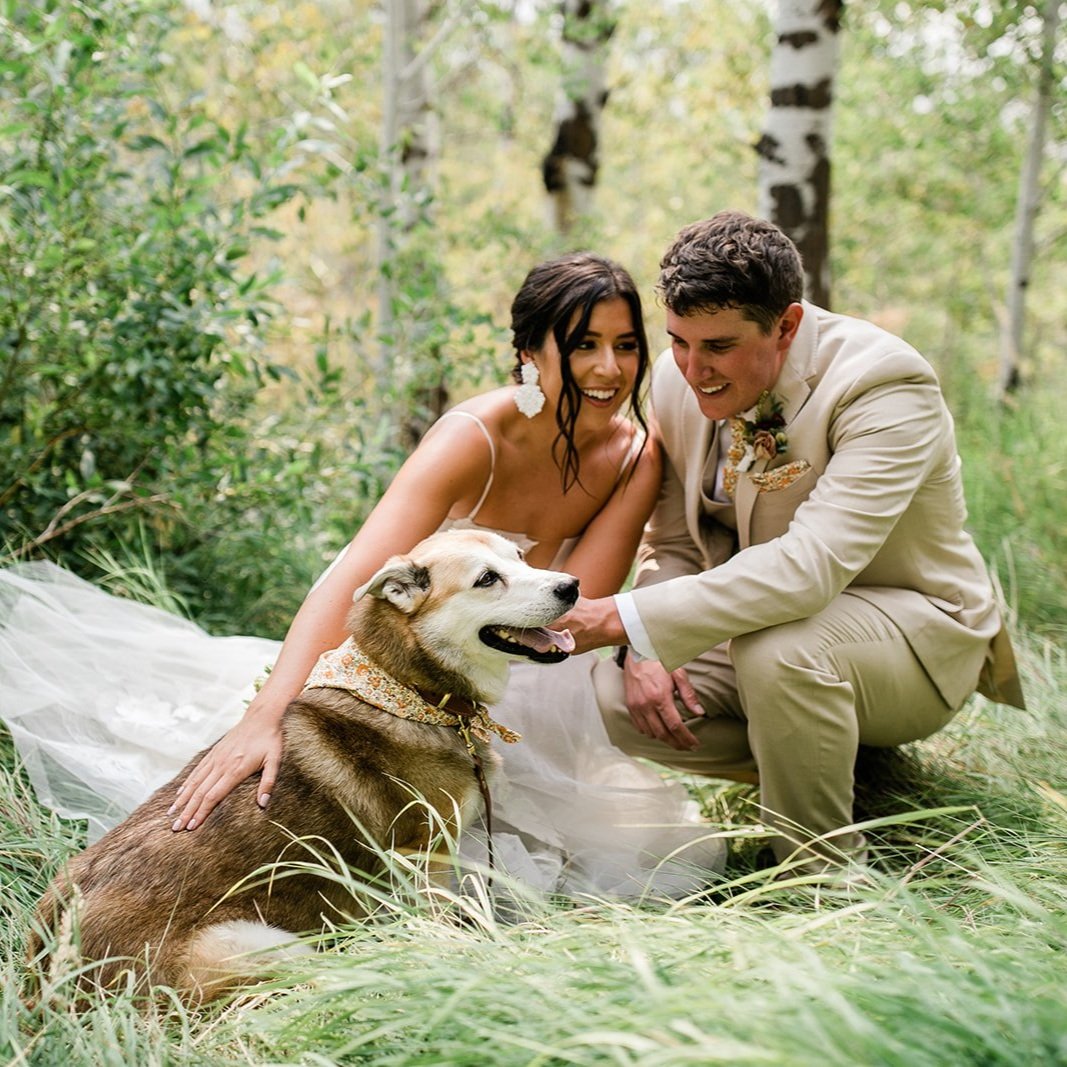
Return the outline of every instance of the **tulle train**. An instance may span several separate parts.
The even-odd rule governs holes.
[[[99,837],[240,718],[257,678],[275,659],[279,643],[252,637],[213,637],[194,624],[166,612],[111,595],[52,564],[35,562],[0,570],[0,717],[7,725],[40,801],[64,816],[88,820],[90,841]],[[681,896],[700,890],[722,867],[725,849],[679,783],[667,783],[651,767],[635,762],[610,744],[597,711],[591,677],[594,653],[554,666],[514,665],[506,698],[492,714],[524,735],[519,744],[498,746],[505,765],[494,786],[494,849],[499,867],[537,891],[634,897],[647,893]],[[462,844],[466,855],[484,859],[486,849],[475,831]]]

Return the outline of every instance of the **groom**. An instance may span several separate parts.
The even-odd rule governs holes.
[[[693,773],[759,783],[762,816],[778,833],[772,844],[778,861],[796,858],[813,871],[864,858],[864,837],[851,829],[856,746],[892,746],[928,736],[945,725],[973,691],[1023,707],[1012,651],[983,562],[964,525],[966,515],[952,422],[932,367],[909,345],[866,322],[830,313],[802,300],[803,276],[799,252],[778,227],[733,211],[683,228],[661,261],[660,289],[672,348],[655,365],[651,403],[661,431],[665,472],[660,498],[646,531],[633,592],[580,603],[565,619],[581,650],[617,644],[619,653],[596,667],[597,697],[609,734],[618,748]]]

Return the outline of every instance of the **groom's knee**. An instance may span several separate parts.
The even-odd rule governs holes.
[[[610,741],[618,748],[633,756],[639,756],[685,772],[751,783],[756,781],[755,765],[747,742],[745,723],[739,715],[710,713],[703,717],[688,720],[687,724],[697,736],[700,743],[695,751],[679,751],[658,740],[644,735],[633,725],[626,700],[623,671],[611,659],[604,659],[594,667],[593,678],[598,707]],[[724,683],[723,693],[708,701],[708,706],[714,705],[721,696],[723,704],[728,702],[724,694],[732,688]],[[701,699],[702,704],[709,696],[705,692]]]

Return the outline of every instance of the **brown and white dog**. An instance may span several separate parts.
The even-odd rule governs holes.
[[[28,954],[35,967],[48,968],[45,931],[74,930],[82,962],[89,965],[81,982],[107,986],[132,969],[142,986],[169,985],[191,1002],[205,1001],[261,973],[272,957],[288,956],[296,935],[365,914],[345,880],[309,869],[310,849],[336,857],[367,878],[383,872],[380,848],[426,853],[436,832],[430,806],[452,833],[480,801],[474,758],[489,772],[498,760],[485,739],[446,725],[398,717],[327,681],[321,688],[307,688],[289,705],[284,717],[284,759],[268,810],[257,807],[255,777],[239,785],[195,832],[173,833],[167,811],[178,787],[200,756],[101,840],[71,860],[39,902]],[[529,568],[512,542],[493,533],[466,531],[437,534],[390,561],[357,593],[348,622],[353,641],[367,661],[428,709],[450,694],[443,710],[456,709],[461,718],[500,698],[506,684],[509,660],[522,657],[548,662],[563,659],[574,645],[568,634],[543,629],[576,603],[579,582],[567,574]]]

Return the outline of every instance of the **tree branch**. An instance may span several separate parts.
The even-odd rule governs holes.
[[[452,32],[460,22],[467,11],[469,3],[461,2],[447,15],[433,35],[399,74],[397,79],[399,83],[404,83],[417,76],[427,64],[444,41]]]
[[[60,519],[94,492],[88,489],[76,495],[59,510],[42,533],[5,556],[0,558],[0,563],[5,564],[16,561],[50,541],[62,536],[84,523],[112,514],[151,504],[168,502],[168,495],[160,493],[116,503],[117,493],[112,496],[109,502],[94,510],[78,516],[65,523],[58,525]]]

